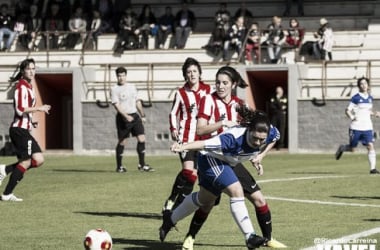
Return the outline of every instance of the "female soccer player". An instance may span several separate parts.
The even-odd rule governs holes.
[[[373,106],[373,98],[369,92],[370,83],[368,78],[362,77],[357,80],[357,85],[359,89],[359,93],[355,94],[352,98],[348,106],[345,111],[346,116],[351,119],[351,124],[349,130],[349,144],[344,145],[340,145],[336,153],[336,160],[339,160],[345,151],[352,152],[356,149],[360,141],[367,148],[368,154],[368,160],[370,168],[370,174],[380,174],[380,173],[376,168],[376,153],[374,145],[373,130],[373,125],[371,117],[373,115],[380,118],[380,112],[375,112],[372,110]]]
[[[244,102],[234,94],[236,87],[246,88],[247,84],[233,67],[225,66],[219,69],[216,74],[215,92],[201,99],[197,123],[197,133],[204,139],[219,134],[232,127],[238,125],[239,120],[239,116],[236,110],[236,106]],[[233,169],[243,188],[244,193],[248,200],[252,203],[255,208],[257,218],[262,232],[267,241],[266,245],[277,248],[286,247],[285,245],[273,239],[272,234],[271,212],[261,191],[259,186],[253,177],[243,164],[239,163]],[[208,216],[209,212],[199,208],[194,214],[187,234],[183,243],[182,250],[192,250],[196,235],[204,223]],[[278,134],[274,138],[256,158],[257,162],[261,162],[267,153],[276,143],[280,136],[277,130],[272,130]]]
[[[197,140],[196,128],[198,109],[200,99],[211,91],[211,87],[203,82],[201,78],[202,71],[201,66],[198,61],[192,58],[187,58],[182,67],[183,76],[186,82],[183,87],[177,91],[175,97],[169,117],[171,135],[172,139],[182,144],[185,144]],[[197,152],[195,151],[188,152],[179,154],[180,160],[182,165],[182,169],[178,174],[173,185],[171,193],[169,197],[165,202],[163,209],[163,211],[170,210],[175,207],[183,201],[184,197],[192,192],[194,184],[197,178],[197,173],[195,163]]]
[[[14,95],[14,108],[15,112],[14,119],[9,130],[11,140],[15,147],[18,160],[16,163],[7,166],[3,165],[0,165],[0,183],[8,174],[12,173],[4,192],[1,196],[1,201],[23,201],[23,199],[17,197],[12,193],[18,183],[22,180],[25,172],[30,168],[38,167],[43,164],[44,158],[41,149],[39,145],[30,132],[37,123],[32,120],[33,113],[38,112],[42,112],[49,114],[51,107],[50,105],[46,105],[36,106],[36,99],[32,83],[35,76],[35,61],[32,59],[26,59],[20,63],[20,71],[15,80],[18,80]]]
[[[164,213],[162,226],[160,228],[159,235],[162,242],[170,230],[176,223],[196,210],[200,207],[208,212],[214,204],[219,195],[223,192],[230,196],[230,207],[232,215],[244,236],[248,249],[253,249],[264,244],[266,239],[256,235],[251,222],[244,200],[244,192],[242,186],[232,168],[243,161],[250,161],[257,170],[259,175],[263,174],[263,169],[261,163],[255,158],[265,146],[273,141],[278,133],[277,129],[270,126],[268,118],[266,114],[260,111],[253,111],[244,105],[238,105],[237,111],[241,118],[240,125],[232,128],[219,135],[209,139],[196,141],[188,144],[184,144],[174,143],[170,149],[174,152],[185,152],[193,150],[201,150],[198,156],[198,170],[200,191],[187,196],[179,206],[171,212]]]

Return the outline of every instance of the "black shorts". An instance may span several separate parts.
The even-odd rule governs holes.
[[[9,134],[12,142],[15,147],[16,151],[17,158],[21,161],[31,159],[33,154],[42,152],[41,148],[37,142],[27,129],[20,128],[16,127],[11,127],[9,130]]]
[[[136,136],[140,135],[145,134],[144,127],[142,121],[140,117],[137,113],[129,114],[129,115],[133,116],[134,120],[132,122],[128,122],[122,115],[118,113],[116,116],[116,123],[118,138],[119,140],[127,138],[129,138],[132,133],[132,136]]]
[[[198,151],[189,151],[187,152],[179,153],[179,157],[182,164],[185,161],[193,161],[194,163],[194,169],[197,169],[197,159]]]
[[[243,188],[245,194],[251,194],[257,191],[261,190],[259,186],[256,182],[252,175],[250,173],[244,166],[244,165],[240,163],[234,167],[233,166],[233,170],[240,182]]]

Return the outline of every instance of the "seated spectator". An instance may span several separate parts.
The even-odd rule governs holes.
[[[58,43],[59,39],[62,34],[61,33],[64,29],[64,25],[63,20],[59,14],[59,8],[60,8],[58,4],[52,4],[50,8],[50,11],[47,16],[45,21],[44,30],[48,33],[44,35],[45,39],[45,48],[50,49],[58,49]]]
[[[86,49],[93,49],[97,50],[98,40],[98,36],[104,32],[105,28],[105,27],[101,18],[100,15],[99,11],[95,10],[93,12],[92,19],[91,21],[89,30],[85,39],[85,42],[83,48]]]
[[[245,22],[244,25],[246,26],[252,22],[253,16],[252,12],[247,9],[246,4],[244,0],[241,4],[240,8],[236,10],[234,17],[234,21],[235,20],[240,17],[244,17]]]
[[[281,23],[282,21],[280,17],[276,16],[272,17],[272,22],[263,33],[266,35],[266,39],[263,45],[267,47],[267,50],[269,58],[271,63],[277,63],[281,57],[281,50],[283,45],[285,41],[285,35],[283,31]]]
[[[289,29],[285,30],[284,32],[286,36],[286,40],[285,41],[287,46],[291,47],[292,48],[299,48],[302,43],[304,36],[304,29],[300,28],[298,20],[294,18],[291,18],[289,22]]]
[[[244,16],[243,18],[242,16],[237,18],[234,24],[232,25],[227,34],[226,39],[224,43],[223,50],[223,61],[230,61],[232,56],[236,52],[237,52],[239,56],[242,51],[242,46],[243,46],[246,34],[246,28],[244,24],[245,23]],[[230,53],[230,50],[234,51],[232,52],[234,53]]]
[[[207,45],[202,48],[206,49],[208,53],[214,56],[217,56],[223,49],[223,44],[225,40],[226,35],[230,27],[230,13],[227,9],[227,4],[225,3],[221,3],[220,6],[219,10],[215,13],[215,26],[210,39]]]
[[[251,65],[255,63],[259,63],[260,59],[260,33],[258,25],[259,24],[255,22],[251,24],[251,25],[247,35],[245,49],[246,63],[247,65]],[[251,55],[253,54],[254,56]]]
[[[30,18],[31,25],[28,36],[28,41],[29,41],[28,45],[28,49],[30,50],[34,50],[37,49],[38,45],[36,44],[36,40],[39,32],[41,31],[42,27],[42,19],[40,15],[38,10],[38,6],[36,4],[32,4],[30,7],[29,20]]]
[[[195,28],[196,24],[196,18],[194,14],[191,10],[189,10],[187,5],[188,4],[184,3],[182,5],[182,9],[177,12],[175,19],[175,48],[181,49],[185,48],[186,43],[188,38],[191,33]]]
[[[8,13],[9,8],[7,4],[3,3],[5,4],[1,4],[0,9],[0,49],[3,51],[10,50],[15,38],[16,38],[16,34],[13,30],[14,20],[12,16]],[[8,36],[6,42],[3,43],[4,35]]]
[[[328,60],[332,60],[332,49],[334,41],[333,32],[333,31],[328,22],[325,18],[321,18],[320,21],[320,27],[317,32],[314,33],[314,37],[318,40],[317,41],[314,45],[314,55],[316,59],[320,59],[325,60],[328,58]]]
[[[157,49],[158,48],[163,49],[165,45],[167,39],[169,35],[173,33],[174,24],[175,18],[173,14],[172,13],[172,8],[168,5],[165,9],[165,14],[164,14],[159,18],[158,23],[158,29],[156,39],[156,43],[155,48]]]
[[[111,0],[96,0],[95,5],[95,10],[99,11],[99,14],[102,20],[102,31],[105,33],[110,32],[114,32],[113,29],[113,16],[114,8],[113,1]]]
[[[28,18],[26,13],[23,13],[18,16],[17,17],[14,26],[14,32],[16,33],[18,44],[20,44],[22,49],[27,51],[29,42],[28,37],[29,31],[31,27],[31,24]]]
[[[65,47],[67,49],[73,49],[80,40],[84,41],[84,38],[86,34],[86,31],[87,23],[83,16],[82,9],[81,7],[77,7],[73,15],[69,20],[68,26],[69,28],[70,33],[65,37],[61,44],[61,47]]]
[[[138,22],[137,18],[135,14],[132,10],[131,8],[127,8],[120,21],[119,26],[119,30],[115,43],[114,50],[114,54],[117,55],[121,55],[125,49],[126,50],[137,49],[138,47],[138,38],[137,34],[138,34],[137,28]]]
[[[156,35],[155,27],[156,25],[156,18],[151,9],[150,5],[146,4],[142,7],[142,11],[138,19],[140,28],[138,28],[141,39],[140,47],[144,49],[148,49],[148,45],[149,35]]]

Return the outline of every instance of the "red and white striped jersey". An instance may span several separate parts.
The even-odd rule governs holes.
[[[196,132],[197,118],[200,99],[205,96],[211,92],[211,87],[200,80],[199,87],[196,91],[191,90],[191,86],[187,83],[181,88],[177,90],[173,102],[171,111],[169,115],[170,131],[178,130],[179,138],[178,138],[182,143],[191,142],[198,139]]]
[[[244,101],[236,96],[232,96],[230,102],[226,103],[220,99],[216,92],[206,96],[201,99],[198,114],[198,118],[202,118],[208,121],[208,124],[212,124],[222,120],[239,122],[239,115],[236,110],[236,106],[242,103]],[[222,127],[215,131],[209,135],[202,136],[202,140],[219,134],[223,132],[228,128]]]
[[[28,113],[24,112],[25,108],[34,107],[36,102],[35,94],[33,90],[32,85],[25,80],[21,78],[16,85],[14,96],[14,111],[15,109],[14,119],[10,127],[16,127],[23,128],[28,130],[32,130],[32,112]]]

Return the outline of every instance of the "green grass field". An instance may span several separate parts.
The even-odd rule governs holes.
[[[129,172],[122,174],[114,173],[114,156],[55,156],[47,155],[44,167],[28,171],[23,180],[14,193],[25,200],[20,203],[0,202],[0,250],[27,250],[36,249],[67,250],[83,250],[82,241],[88,230],[96,228],[104,228],[111,234],[114,244],[113,249],[142,249],[165,250],[181,249],[181,244],[189,224],[191,216],[177,224],[178,231],[171,231],[163,244],[158,240],[158,229],[161,223],[161,208],[170,191],[174,179],[179,169],[179,159],[175,156],[148,156],[146,161],[157,169],[154,173],[142,173],[137,170],[137,156],[128,156],[124,159]],[[264,175],[258,177],[254,170],[250,168],[258,180],[271,209],[273,225],[273,234],[276,239],[288,245],[290,249],[302,249],[313,245],[314,239],[321,238],[335,239],[380,227],[380,176],[370,176],[366,157],[364,153],[346,154],[337,162],[332,155],[291,155],[273,152],[264,161]],[[243,238],[230,215],[227,196],[224,195],[219,206],[215,208],[197,238],[195,248],[201,250],[230,250],[245,249]],[[256,230],[261,233],[256,221],[252,205],[247,203]],[[380,233],[375,233],[362,238],[377,240],[380,250]],[[0,163],[12,163],[15,157],[0,158]],[[1,187],[2,192],[8,180],[7,178]]]

